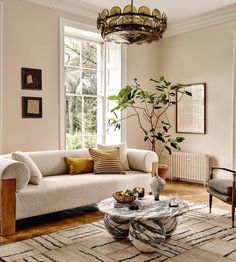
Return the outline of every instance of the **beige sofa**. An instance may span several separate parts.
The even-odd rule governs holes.
[[[78,207],[94,204],[106,198],[111,196],[113,192],[120,190],[129,189],[139,186],[144,187],[147,192],[151,190],[149,184],[151,177],[152,167],[152,163],[158,161],[158,157],[154,152],[150,151],[135,149],[127,149],[130,171],[126,171],[126,175],[118,174],[96,174],[90,173],[75,175],[68,175],[68,170],[63,157],[90,157],[88,150],[84,149],[82,150],[68,150],[46,151],[31,152],[27,153],[32,159],[42,173],[43,177],[39,185],[27,184],[29,179],[28,171],[24,172],[24,164],[11,160],[11,155],[4,155],[0,156],[1,197],[1,234],[5,235],[13,233],[15,229],[15,220]],[[13,165],[9,165],[10,161]],[[15,162],[18,166],[14,166]]]

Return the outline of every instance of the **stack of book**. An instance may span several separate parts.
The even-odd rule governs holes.
[[[114,200],[114,208],[129,208],[131,210],[135,210],[139,209],[139,205],[138,202],[127,203],[123,203],[115,202]]]

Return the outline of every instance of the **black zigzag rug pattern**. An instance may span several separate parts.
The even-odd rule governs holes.
[[[0,258],[4,261],[21,261],[36,262],[40,261],[47,262],[93,262],[97,261],[106,262],[130,262],[169,261],[167,262],[182,261],[190,262],[201,261],[228,262],[236,261],[236,228],[231,229],[231,224],[230,213],[222,209],[214,208],[212,214],[208,214],[208,207],[205,205],[189,202],[190,208],[189,212],[179,218],[179,223],[177,229],[171,237],[167,239],[163,244],[159,245],[155,252],[151,253],[141,253],[130,243],[129,239],[119,240],[114,239],[106,230],[102,221],[100,221],[73,228],[63,230],[50,234],[0,246]]]

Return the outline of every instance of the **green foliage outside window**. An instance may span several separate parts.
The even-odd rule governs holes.
[[[65,51],[64,55],[65,67],[65,79],[66,101],[65,132],[66,130],[66,149],[76,149],[84,147],[92,147],[96,146],[97,140],[97,105],[98,101],[97,94],[97,80],[98,70],[97,66],[99,46],[96,43],[84,42],[78,39],[66,36],[64,45]]]

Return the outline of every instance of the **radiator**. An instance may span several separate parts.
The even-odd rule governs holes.
[[[202,183],[206,186],[206,183],[209,178],[209,156],[205,154],[196,153],[180,152],[173,152],[170,158],[170,167],[169,176],[171,180],[176,179],[182,180]]]

